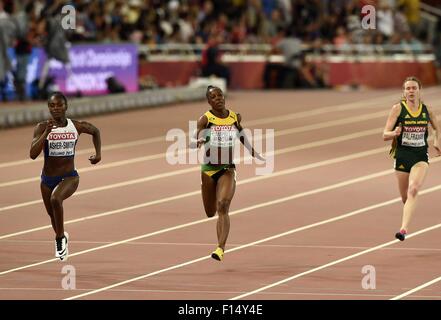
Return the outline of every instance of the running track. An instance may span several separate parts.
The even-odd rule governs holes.
[[[37,161],[27,160],[33,127],[26,127],[1,131],[0,152],[0,299],[256,299],[337,299],[441,299],[441,224],[439,199],[441,194],[441,162],[434,158],[420,198],[419,206],[411,227],[411,235],[403,244],[392,237],[400,225],[402,208],[388,150],[389,143],[382,141],[382,130],[391,106],[400,96],[399,90],[342,93],[330,91],[231,92],[227,98],[227,106],[242,114],[244,127],[275,130],[275,167],[272,175],[256,176],[254,171],[259,165],[238,165],[238,184],[231,208],[231,229],[224,261],[219,263],[208,256],[216,245],[215,218],[205,219],[200,192],[199,167],[194,165],[168,165],[164,154],[171,143],[164,140],[170,128],[188,129],[188,121],[197,119],[208,107],[204,102],[169,106],[86,119],[100,128],[103,142],[102,163],[92,167],[87,160],[93,145],[90,137],[83,134],[77,147],[76,165],[81,177],[78,192],[65,202],[66,229],[70,234],[70,258],[65,264],[53,259],[53,233],[40,198],[38,177],[42,166],[41,155]],[[441,119],[441,91],[437,88],[426,88],[423,97]],[[76,290],[62,290],[63,265],[72,265],[76,271]],[[376,268],[376,289],[362,288],[363,268],[367,264]]]

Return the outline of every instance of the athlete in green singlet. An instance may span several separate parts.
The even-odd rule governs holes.
[[[428,106],[423,103],[420,98],[421,83],[416,77],[409,77],[403,82],[404,97],[401,102],[393,106],[388,118],[383,134],[383,140],[393,140],[391,154],[395,159],[394,167],[398,181],[399,189],[404,206],[403,211],[402,224],[399,232],[394,236],[401,241],[405,240],[411,218],[415,211],[419,191],[425,179],[428,169],[428,124],[430,123],[435,131],[433,145],[437,152],[437,155],[441,155],[439,139],[439,126],[435,115]]]

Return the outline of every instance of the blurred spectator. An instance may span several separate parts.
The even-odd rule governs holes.
[[[403,4],[397,6],[396,10],[394,13],[394,31],[399,34],[403,34],[411,31],[409,25],[409,24],[405,15],[405,8]]]
[[[126,92],[126,90],[124,86],[114,77],[110,77],[106,79],[107,88],[109,93],[112,94],[118,93],[122,93]]]
[[[300,63],[299,69],[299,77],[297,87],[309,89],[313,89],[326,88],[327,86],[325,79],[325,73],[323,69],[318,65],[312,63],[307,60],[305,55],[301,55],[299,59]]]
[[[279,29],[279,41],[274,45],[275,53],[282,53],[284,57],[284,61],[283,64],[275,64],[267,62],[264,73],[264,79],[265,87],[269,88],[273,87],[272,81],[276,81],[276,87],[281,88],[292,88],[296,86],[298,79],[299,58],[302,50],[301,44],[301,40],[295,37],[287,35],[284,29]],[[275,77],[275,80],[271,79]]]
[[[192,25],[187,7],[183,7],[181,11],[179,13],[179,17],[178,21],[180,36],[180,40],[185,43],[188,43],[191,38],[193,37],[194,33],[193,25]]]
[[[405,50],[410,53],[415,54],[422,53],[423,51],[423,46],[421,42],[417,39],[416,39],[414,35],[409,31],[409,32],[404,33],[401,43],[404,47],[404,51]]]
[[[221,61],[221,55],[220,51],[218,47],[218,42],[212,40],[203,53],[203,56],[205,56],[205,61],[203,58],[202,65],[202,77],[206,77],[215,76],[226,79],[227,87],[230,82],[230,72],[227,66],[223,65]]]
[[[62,18],[61,13],[62,6],[66,3],[62,0],[55,0],[53,3],[45,7],[42,11],[40,20],[45,28],[45,34],[43,47],[47,56],[47,58],[43,67],[39,82],[39,89],[42,90],[47,87],[48,74],[50,61],[52,59],[58,60],[65,65],[67,72],[68,80],[72,79],[72,75],[69,56],[67,46],[67,41],[65,31],[60,23]],[[42,95],[46,95],[48,93],[42,93]]]
[[[154,78],[150,75],[145,75],[147,76],[140,77],[139,82],[139,89],[141,90],[145,90],[154,89],[158,88],[158,85]]]
[[[441,19],[438,19],[438,21],[435,32],[435,40],[434,38],[435,51],[436,57],[437,55],[438,67],[440,67],[441,65]]]
[[[418,29],[420,22],[420,0],[396,0],[398,1],[397,5],[401,5],[403,6],[406,17],[411,30],[415,34]]]
[[[322,39],[326,42],[332,42],[336,35],[336,31],[338,26],[337,16],[335,15],[330,15],[323,17],[320,33],[322,35]]]
[[[382,33],[378,32],[377,32],[374,37],[374,41],[373,44],[376,45],[376,49],[377,53],[381,54],[385,53],[384,52],[382,45],[383,45],[385,41],[384,42],[384,37]]]
[[[5,23],[4,18],[0,18],[0,96],[2,101],[7,101],[6,89],[7,81],[7,74],[12,68],[11,62],[8,55],[7,51],[8,45],[8,37],[5,31]]]
[[[26,100],[26,86],[27,68],[33,45],[36,40],[36,21],[34,11],[34,5],[32,2],[28,2],[23,10],[14,16],[13,20],[15,24],[16,28],[15,36],[16,40],[14,48],[16,59],[16,68],[14,74],[14,82],[17,98],[21,101]]]
[[[247,8],[245,14],[246,20],[245,25],[247,26],[247,30],[250,34],[255,35],[257,35],[259,27],[261,15],[260,14],[262,11],[262,6],[260,0],[249,0]]]
[[[222,41],[230,43],[274,43],[277,36],[277,30],[281,28],[308,44],[319,37],[326,43],[336,42],[338,46],[347,43],[365,43],[364,30],[360,29],[360,22],[362,17],[361,8],[366,5],[374,5],[377,9],[377,27],[387,40],[394,33],[405,33],[419,21],[419,0],[224,0],[171,0],[167,1],[151,0],[72,0],[68,1],[54,0],[35,0],[35,12],[45,11],[51,3],[72,3],[77,11],[77,29],[68,39],[72,41],[102,41],[106,42],[129,41],[139,44],[186,43],[205,43],[212,37],[222,37]],[[394,8],[399,5],[402,12]]]
[[[305,61],[300,61],[297,50],[301,51],[302,46],[311,47],[317,52],[318,38],[321,45],[333,44],[344,51],[353,44],[359,46],[361,52],[383,51],[382,47],[368,47],[372,44],[402,44],[411,51],[419,52],[422,46],[420,33],[414,33],[415,37],[408,35],[409,31],[414,32],[419,24],[419,0],[169,0],[165,1],[155,0],[33,0],[33,11],[36,17],[42,17],[39,21],[39,32],[48,56],[58,60],[65,64],[70,78],[71,74],[67,46],[67,40],[74,42],[94,41],[101,42],[129,42],[149,46],[149,49],[159,51],[158,45],[171,43],[180,44],[186,43],[199,44],[201,48],[208,43],[202,53],[199,49],[188,50],[189,53],[202,54],[202,75],[212,74],[223,77],[229,82],[230,74],[228,67],[221,63],[219,45],[211,45],[210,39],[216,38],[217,43],[252,44],[271,44],[276,51],[284,55],[286,63],[281,66],[281,73],[273,63],[267,63],[265,83],[276,82],[284,87],[298,86],[300,67],[303,66],[305,75],[312,72],[306,70]],[[59,25],[60,19],[59,10],[63,4],[71,4],[77,9],[76,30],[66,34]],[[361,29],[361,8],[366,5],[372,5],[377,8],[377,31]],[[19,45],[19,40],[16,47],[17,53],[22,52],[15,75],[17,90],[21,96],[27,46]],[[3,7],[10,8],[13,2],[21,4],[20,9],[24,9],[29,0],[0,0],[0,19],[8,16]],[[5,84],[4,76],[10,67],[0,40],[0,76]],[[47,77],[48,65],[45,65],[40,80],[40,86],[44,86]],[[277,81],[269,79],[278,73]],[[24,18],[24,11],[15,16]],[[4,38],[5,31],[0,31]],[[23,30],[20,36],[23,40]],[[440,44],[435,48],[441,48]]]
[[[262,15],[260,27],[260,32],[263,37],[263,39],[268,40],[276,36],[277,34],[277,30],[284,28],[286,28],[286,24],[282,19],[282,17],[279,9],[277,8],[276,8],[272,11],[269,19]]]
[[[334,45],[338,48],[344,48],[350,42],[345,30],[343,27],[338,27],[336,33],[336,35],[333,40]]]
[[[276,1],[272,0],[261,0],[263,12],[268,18],[276,8]]]
[[[216,18],[214,11],[214,7],[212,1],[208,0],[205,0],[203,4],[202,10],[199,11],[197,19],[198,23],[203,29],[205,25],[206,25],[215,20]]]
[[[10,14],[12,13],[13,9],[12,3],[6,1],[4,2],[0,0],[0,96],[3,101],[7,101],[8,98],[6,93],[7,79],[7,74],[12,70],[12,66],[7,50],[11,46],[15,29],[15,27],[11,19]]]
[[[242,15],[234,25],[232,28],[231,36],[230,38],[230,42],[234,44],[240,44],[245,42],[247,35],[246,15]]]
[[[377,4],[378,0],[359,0],[359,5],[361,8],[366,5],[371,5],[375,7],[377,6]],[[324,0],[326,1],[328,0]]]
[[[353,1],[352,5],[347,7],[346,30],[348,31],[351,43],[362,43],[363,41],[363,36],[365,32],[362,28],[361,20],[360,16],[360,12],[354,2]]]
[[[285,59],[285,63],[289,65],[298,57],[302,50],[302,43],[300,39],[296,37],[288,35],[282,28],[279,32],[282,35],[279,42],[276,44],[276,48],[284,55]]]
[[[279,7],[283,15],[284,19],[284,21],[288,24],[290,24],[292,22],[293,18],[293,12],[292,1],[291,1],[289,0],[277,0],[278,7]],[[305,2],[305,0],[299,0],[297,1],[293,1],[293,2]],[[308,0],[311,1],[315,1],[313,0]]]
[[[401,35],[396,33],[392,35],[389,39],[388,44],[399,46],[399,45],[403,43],[402,42]],[[396,51],[395,49],[394,51]]]
[[[338,46],[351,43],[358,44],[365,43],[365,30],[361,29],[360,22],[362,17],[361,8],[366,5],[374,5],[377,9],[377,26],[386,41],[395,33],[404,33],[408,31],[410,20],[419,20],[418,13],[414,13],[419,4],[419,0],[224,0],[171,0],[167,1],[151,0],[95,0],[71,0],[77,10],[77,30],[69,39],[73,41],[102,41],[106,42],[129,41],[139,44],[186,43],[207,43],[211,37],[221,37],[223,42],[232,43],[277,43],[278,29],[284,28],[287,33],[294,35],[307,45],[320,37],[324,43],[334,43]],[[36,11],[40,10],[44,0],[36,0]],[[60,0],[47,0],[48,3],[60,2]],[[402,12],[394,8],[400,4]]]
[[[394,15],[390,6],[388,2],[384,0],[381,0],[379,7],[377,11],[377,26],[378,30],[382,33],[385,39],[389,39],[394,33]]]
[[[9,18],[9,13],[7,12],[8,10],[8,5],[10,8],[10,4],[1,0],[0,1],[0,19],[5,19]]]

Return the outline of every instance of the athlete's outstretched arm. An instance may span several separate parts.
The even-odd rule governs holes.
[[[434,147],[437,151],[437,156],[441,156],[440,139],[440,132],[439,134],[440,128],[436,115],[432,110],[432,109],[426,106],[428,110],[429,114],[430,122],[434,131],[434,140],[433,145]]]
[[[205,141],[205,137],[204,136],[200,136],[204,129],[206,129],[208,123],[208,119],[206,115],[203,115],[198,119],[197,124],[197,128],[193,134],[190,140],[189,148],[191,149],[195,149],[200,147]]]
[[[88,158],[92,165],[98,163],[101,159],[101,143],[100,132],[98,128],[97,128],[93,125],[85,121],[74,121],[75,124],[80,134],[83,133],[89,134],[93,136],[93,142],[95,149],[95,155],[93,155]]]
[[[265,159],[260,153],[256,152],[250,143],[246,135],[243,131],[244,128],[242,127],[241,122],[242,118],[240,114],[237,114],[237,128],[240,134],[240,140],[241,142],[250,153],[252,156],[257,158],[260,160],[264,161]]]
[[[400,125],[395,128],[394,127],[395,124],[401,112],[401,105],[399,104],[395,104],[392,108],[389,114],[383,133],[383,139],[384,141],[391,140],[400,135],[401,133],[401,127]]]

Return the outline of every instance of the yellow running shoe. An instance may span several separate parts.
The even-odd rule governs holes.
[[[212,252],[211,257],[216,260],[221,261],[222,261],[224,253],[223,249],[219,247],[214,251]]]

